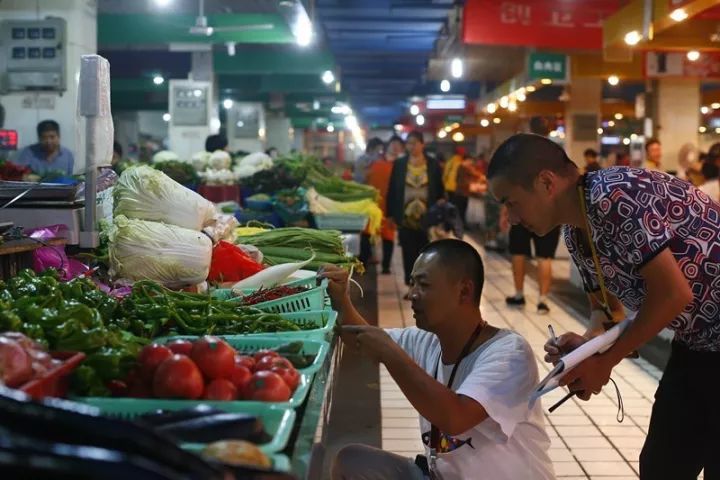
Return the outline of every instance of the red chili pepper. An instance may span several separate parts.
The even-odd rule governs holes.
[[[275,300],[302,292],[308,289],[305,287],[290,287],[282,285],[267,289],[262,288],[244,297],[242,301],[244,305],[253,305],[264,302]]]

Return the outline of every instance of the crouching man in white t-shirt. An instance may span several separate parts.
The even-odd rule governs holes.
[[[531,348],[522,336],[512,331],[494,327],[485,322],[478,308],[484,279],[482,259],[471,245],[459,240],[449,239],[434,242],[425,247],[415,263],[411,277],[410,297],[417,327],[385,330],[368,325],[355,309],[348,296],[348,275],[343,269],[327,266],[321,274],[330,280],[328,288],[334,306],[341,313],[342,338],[348,348],[355,348],[385,366],[420,416],[421,435],[425,448],[425,458],[411,459],[363,445],[347,445],[337,455],[332,470],[332,479],[372,480],[441,478],[445,480],[546,480],[555,478],[548,452],[550,441],[545,431],[540,402],[528,410],[528,398],[538,379],[537,367]]]

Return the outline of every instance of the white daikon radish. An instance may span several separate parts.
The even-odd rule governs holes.
[[[301,262],[280,264],[269,267],[255,274],[236,283],[232,288],[234,294],[243,294],[242,289],[257,288],[268,288],[273,287],[281,283],[287,278],[313,261],[316,255],[314,255],[306,261]]]

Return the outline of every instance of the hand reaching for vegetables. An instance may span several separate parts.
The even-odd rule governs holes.
[[[331,264],[327,264],[322,267],[318,273],[318,277],[328,279],[328,284],[327,291],[332,301],[333,305],[337,307],[348,297],[349,287],[349,272],[342,268]]]

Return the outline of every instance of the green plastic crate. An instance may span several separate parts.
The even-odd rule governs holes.
[[[268,337],[281,338],[287,341],[292,340],[307,340],[326,341],[332,338],[334,328],[337,321],[337,311],[326,309],[306,312],[286,313],[280,314],[281,317],[296,323],[307,322],[311,322],[316,325],[316,328],[304,330],[277,332],[267,332],[254,334],[236,335],[228,335],[222,336],[226,339],[250,337]]]
[[[169,410],[179,410],[196,406],[201,403],[219,408],[228,413],[243,413],[259,417],[263,423],[265,431],[271,438],[271,442],[257,446],[266,454],[272,454],[284,450],[288,443],[296,417],[294,409],[276,407],[271,404],[259,405],[248,402],[214,402],[192,401],[174,401],[145,399],[107,398],[86,398],[79,400],[84,403],[98,407],[105,416],[130,420],[142,414],[160,409]],[[205,444],[185,443],[181,447],[196,451],[204,448]]]
[[[321,310],[325,308],[327,297],[326,292],[328,280],[324,279],[319,286],[316,283],[316,277],[309,277],[309,278],[297,280],[286,284],[287,286],[296,287],[310,287],[309,290],[275,300],[260,303],[253,305],[253,307],[271,313],[288,313]],[[216,289],[211,294],[214,298],[222,300],[227,300],[236,299],[240,303],[242,296],[233,297],[232,289]],[[243,289],[243,294],[251,294],[259,289]]]
[[[299,341],[303,344],[299,353],[303,355],[314,355],[315,358],[312,364],[306,368],[298,369],[299,372],[310,377],[316,373],[323,366],[329,350],[329,345],[327,341],[313,340],[289,340],[281,338],[268,336],[257,336],[253,335],[245,336],[227,336],[219,335],[218,337],[222,338],[228,342],[234,349],[243,354],[251,355],[260,350],[265,349],[272,349],[284,345],[293,341]],[[174,337],[165,337],[154,340],[159,343],[168,343],[173,340],[178,339],[184,339],[193,340],[200,337],[194,336],[176,336]]]
[[[344,232],[362,232],[366,228],[368,221],[368,216],[360,214],[331,213],[333,214],[314,214],[316,224],[318,229],[327,230],[338,230]]]

